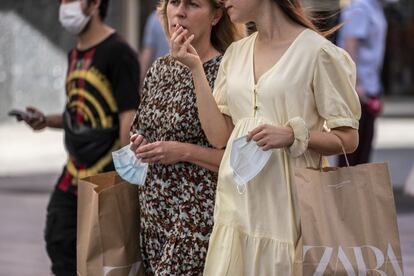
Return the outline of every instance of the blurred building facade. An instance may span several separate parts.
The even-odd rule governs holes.
[[[73,38],[62,29],[58,21],[58,1],[42,0],[27,0],[23,1],[9,0],[0,0],[0,122],[7,119],[7,111],[11,108],[22,108],[27,105],[34,105],[48,112],[55,112],[60,111],[64,104],[64,79],[66,71],[66,53],[73,45]],[[414,101],[414,0],[400,0],[396,3],[388,4],[385,9],[389,25],[386,55],[383,74],[384,92],[387,97],[407,97],[410,101]],[[119,31],[135,49],[139,48],[142,31],[146,18],[157,5],[158,0],[112,0],[107,21]],[[309,11],[324,16],[337,13],[340,6],[346,4],[347,0],[302,0]],[[333,22],[332,16],[327,18]]]

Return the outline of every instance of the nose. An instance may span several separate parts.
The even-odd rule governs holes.
[[[184,1],[181,1],[176,10],[176,16],[180,18],[185,18],[186,16],[186,5]]]

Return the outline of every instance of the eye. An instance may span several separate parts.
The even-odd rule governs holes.
[[[173,5],[177,5],[179,1],[177,0],[170,0],[169,3],[169,4]]]
[[[189,3],[190,6],[195,7],[199,7],[199,4],[195,1],[190,0]]]

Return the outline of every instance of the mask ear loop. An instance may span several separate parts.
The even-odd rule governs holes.
[[[247,186],[245,182],[244,184],[237,184],[237,189],[239,194],[241,195],[245,194],[246,190],[247,190]]]

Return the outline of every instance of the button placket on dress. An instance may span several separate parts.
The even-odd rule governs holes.
[[[256,117],[257,109],[258,111],[257,98],[258,90],[257,85],[254,85],[253,90],[253,117]]]

